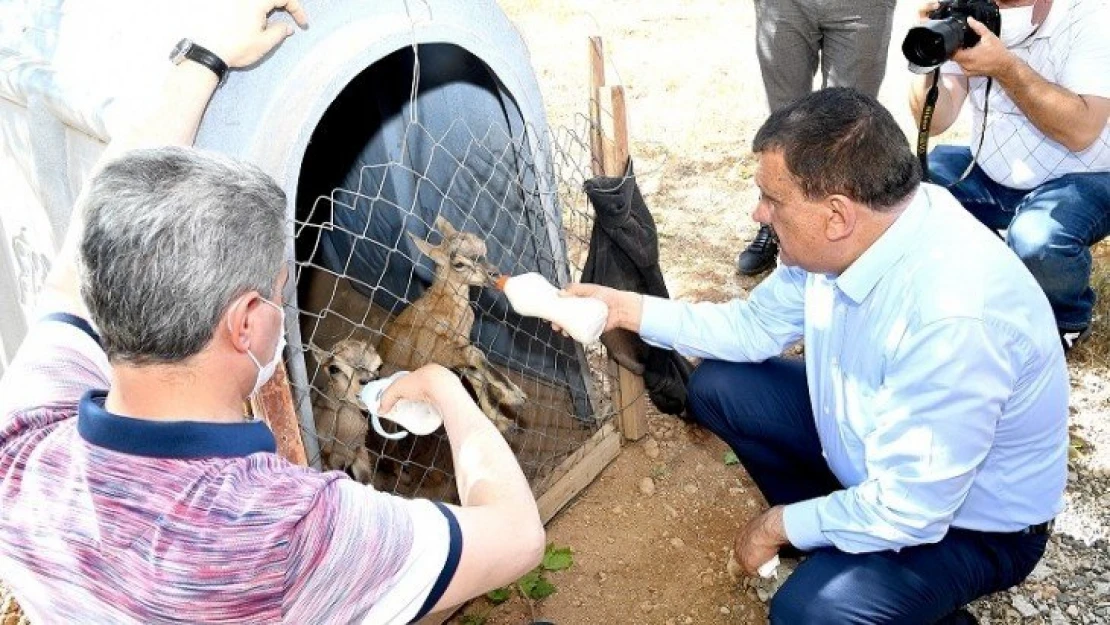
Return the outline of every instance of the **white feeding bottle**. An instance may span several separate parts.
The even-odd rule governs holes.
[[[401,377],[407,375],[408,371],[400,371],[389,377],[375,380],[364,386],[360,394],[360,398],[370,413],[371,425],[377,434],[387,439],[396,440],[403,438],[410,432],[416,435],[427,435],[437,430],[442,424],[442,417],[434,407],[424,402],[402,399],[397,401],[391,410],[384,414],[380,413],[381,397],[388,386]],[[386,432],[379,421],[383,417],[398,424],[405,429],[392,433]]]
[[[509,277],[503,276],[497,280],[497,288],[503,291],[515,311],[524,316],[541,318],[558,325],[577,342],[587,344],[597,341],[605,327],[608,316],[608,306],[598,299],[587,297],[563,297],[559,295],[559,290],[540,274],[532,272]]]

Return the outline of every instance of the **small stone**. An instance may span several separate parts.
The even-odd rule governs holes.
[[[1077,617],[1079,614],[1079,608],[1074,604],[1069,606],[1066,610],[1067,614],[1073,617]]]
[[[624,514],[624,512],[623,507],[619,506],[615,506],[616,507],[612,508],[612,514],[619,516]]]
[[[695,495],[698,491],[698,487],[693,484],[687,484],[684,488],[684,492],[689,495]]]
[[[641,603],[639,607],[641,611],[645,613],[650,613],[653,609],[653,605],[648,601],[644,601],[646,602]]]
[[[681,549],[685,546],[684,542],[680,537],[675,537],[670,540],[671,546],[677,549]]]
[[[1053,609],[1050,614],[1050,625],[1065,625],[1070,622],[1066,616],[1057,609]],[[1072,616],[1078,616],[1078,609],[1075,609],[1075,614]],[[1076,606],[1072,606],[1073,609]],[[1070,607],[1069,612],[1070,614]]]
[[[1050,577],[1054,572],[1043,559],[1036,566],[1033,571],[1028,575],[1028,580],[1038,582],[1043,581]]]
[[[732,611],[726,606],[720,606],[719,611],[720,614],[725,615],[729,615]]]
[[[658,441],[653,438],[649,438],[644,442],[643,450],[646,457],[653,460],[658,458],[660,454],[660,449]]]
[[[664,508],[667,513],[668,517],[673,520],[678,518],[679,514],[676,509],[669,505],[664,504]]]
[[[736,496],[741,495],[744,491],[744,489],[739,487],[730,487],[728,491],[730,495]]]
[[[1011,600],[1012,605],[1023,618],[1031,618],[1038,615],[1039,611],[1024,597],[1020,595],[1014,595]]]
[[[683,622],[685,625],[689,625],[693,623],[693,618],[689,616],[685,616],[687,617],[684,617]]]
[[[726,565],[726,570],[731,579],[736,582],[743,578],[743,572],[739,563],[735,558],[734,552],[731,549],[729,552],[728,561]]]
[[[651,477],[645,477],[640,481],[639,485],[639,489],[642,494],[646,496],[652,496],[655,492],[655,484]]]
[[[770,591],[762,587],[757,587],[756,592],[757,596],[760,601],[765,603],[768,602],[771,597]]]

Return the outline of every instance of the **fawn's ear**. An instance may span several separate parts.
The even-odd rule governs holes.
[[[327,363],[331,358],[331,354],[327,351],[311,343],[308,345],[309,351],[316,362],[318,367],[325,367]]]
[[[444,264],[446,259],[439,246],[433,245],[427,241],[416,236],[412,233],[408,231],[408,235],[420,252],[429,257],[438,265]]]
[[[448,220],[442,216],[437,216],[434,224],[436,229],[446,238],[454,236],[458,234],[458,232]]]

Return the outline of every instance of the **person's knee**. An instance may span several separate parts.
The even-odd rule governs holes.
[[[792,625],[802,623],[809,625],[843,623],[843,602],[852,601],[852,597],[828,592],[822,586],[797,584],[787,581],[774,596],[770,604],[769,622],[773,625]]]
[[[687,403],[690,414],[696,421],[703,422],[707,411],[711,410],[711,406],[719,403],[721,390],[728,387],[730,377],[727,373],[727,365],[719,361],[705,360],[692,372],[687,385]]]
[[[1082,246],[1077,238],[1070,235],[1059,222],[1054,219],[1049,211],[1030,211],[1019,214],[1011,223],[1007,231],[1007,242],[1016,255],[1036,274],[1038,266],[1048,259],[1055,257],[1074,257],[1082,251]]]

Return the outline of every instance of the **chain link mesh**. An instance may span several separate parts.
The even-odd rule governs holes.
[[[552,331],[546,322],[518,317],[491,286],[474,283],[475,264],[486,260],[507,276],[535,270],[560,286],[577,279],[586,260],[594,218],[582,185],[591,174],[590,121],[579,115],[572,127],[515,133],[496,125],[474,129],[461,116],[435,132],[416,119],[406,119],[400,159],[360,164],[355,188],[336,188],[299,213],[295,228],[300,344],[292,346],[305,363],[303,380],[290,376],[311,464],[344,471],[384,492],[453,500],[456,496],[449,443],[442,429],[428,436],[386,441],[367,425],[368,415],[357,398],[364,382],[434,360],[457,371],[478,400],[484,391],[481,377],[454,356],[477,349],[488,361],[495,381],[522,390],[525,400],[514,405],[487,400],[479,405],[509,418],[501,429],[537,494],[555,477],[553,471],[614,416],[613,389],[607,358],[600,344],[581,346]],[[427,250],[446,255],[433,261],[418,249],[422,241]],[[458,136],[467,137],[460,152]]]

